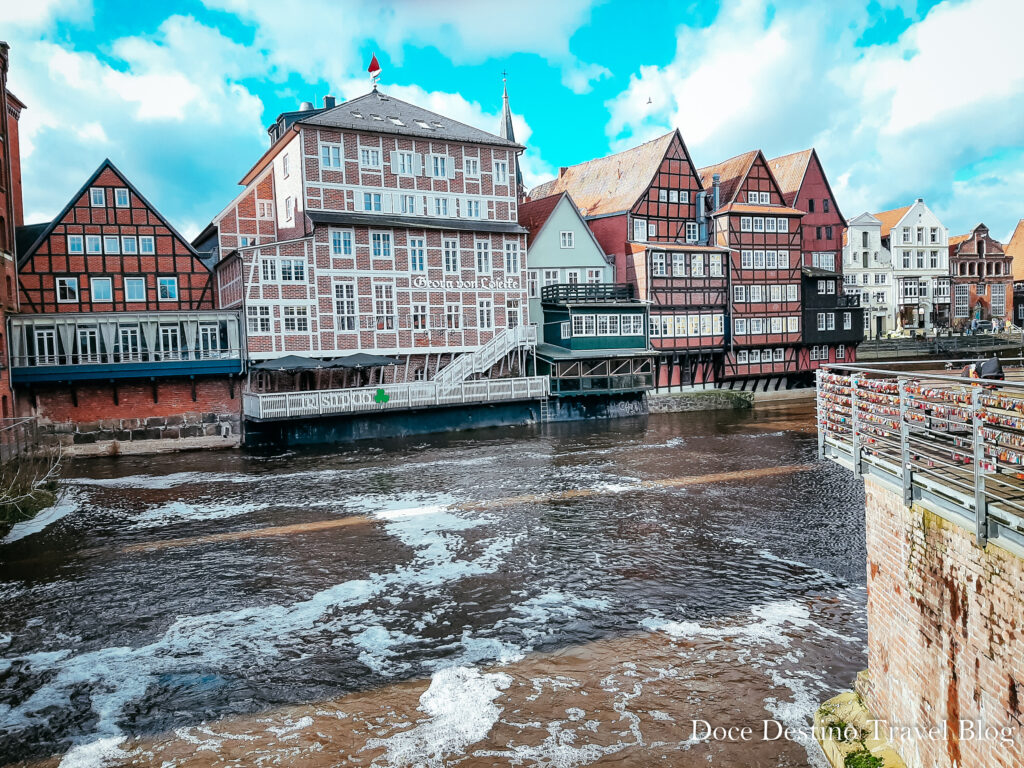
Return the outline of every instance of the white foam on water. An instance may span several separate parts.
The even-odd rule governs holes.
[[[503,709],[494,702],[512,682],[512,678],[503,673],[482,673],[476,669],[459,666],[440,670],[433,674],[430,685],[420,698],[419,710],[428,717],[410,729],[382,739],[375,738],[367,741],[364,749],[384,749],[387,765],[413,768],[440,768],[445,765],[445,756],[462,752],[468,746],[485,738],[497,721]]]
[[[298,732],[307,728],[313,725],[315,720],[310,716],[304,716],[295,721],[288,720],[284,725],[267,727],[267,731],[273,733],[282,740],[286,740],[294,738],[298,736]]]
[[[664,621],[659,618],[648,618],[641,621],[642,626],[651,631],[661,631],[676,639],[728,639],[740,644],[755,645],[773,644],[786,647],[790,644],[789,629],[801,629],[812,624],[808,608],[794,601],[781,601],[753,607],[750,612],[757,621],[735,624],[725,624],[718,626],[703,626],[697,622],[683,621]]]
[[[399,631],[389,630],[381,625],[367,627],[351,636],[348,641],[335,641],[335,645],[342,645],[346,642],[351,642],[363,650],[359,654],[359,661],[376,673],[389,676],[408,669],[410,665],[405,663],[396,664],[391,660],[396,654],[395,648],[415,642],[417,638]]]
[[[120,749],[120,744],[124,741],[124,737],[109,737],[72,747],[62,758],[58,768],[100,768],[127,757],[129,754]]]
[[[128,704],[143,699],[150,685],[158,684],[159,676],[200,669],[237,669],[241,658],[259,659],[264,662],[311,633],[345,635],[353,620],[345,609],[366,604],[369,600],[410,590],[423,590],[468,577],[492,573],[502,564],[514,541],[506,537],[492,539],[478,556],[469,559],[457,557],[466,542],[454,534],[484,524],[487,517],[461,517],[437,507],[383,517],[385,530],[413,549],[412,561],[387,572],[339,583],[295,603],[246,607],[178,618],[164,633],[147,646],[106,648],[75,654],[68,650],[36,654],[4,661],[21,663],[29,673],[40,676],[40,687],[4,715],[7,726],[21,728],[47,722],[54,711],[71,709],[71,696],[87,689],[96,719],[90,739],[124,738],[118,724]],[[402,641],[396,636],[392,648]],[[84,754],[84,743],[76,754]]]
[[[32,518],[15,524],[0,543],[9,544],[41,531],[80,508],[82,499],[81,494],[69,491],[64,493],[54,505],[42,511]]]
[[[192,503],[176,500],[159,506],[150,508],[135,518],[131,527],[137,529],[160,527],[180,523],[224,519],[253,512],[267,507],[270,505],[253,503],[206,503],[200,502]]]

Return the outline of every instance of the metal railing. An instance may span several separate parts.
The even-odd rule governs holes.
[[[299,418],[393,410],[545,398],[549,392],[548,377],[536,376],[475,381],[465,381],[449,385],[440,385],[435,382],[420,382],[383,385],[379,387],[307,391],[284,393],[243,393],[243,413],[248,418],[264,420]]]
[[[435,375],[433,381],[440,385],[453,386],[466,379],[473,374],[486,372],[503,357],[512,351],[521,347],[535,347],[537,342],[537,327],[533,325],[521,325],[512,327],[494,335],[489,341],[474,351],[463,354]]]
[[[833,364],[817,371],[817,411],[819,454],[852,470],[858,476],[869,474],[884,478],[901,490],[905,504],[920,503],[973,532],[982,547],[989,539],[1011,544],[1024,556],[1024,380],[1011,380],[1024,373],[1020,368],[1006,369],[1010,380],[1000,382],[967,378],[958,374],[969,361],[950,361],[953,371],[935,372],[936,362],[866,366]],[[1003,363],[1020,365],[1020,359]]]
[[[627,283],[575,283],[571,284],[555,284],[541,287],[541,303],[631,302],[635,300],[634,285]]]
[[[4,463],[19,456],[29,454],[35,451],[39,444],[37,423],[35,418],[27,417],[23,418],[0,418],[0,463]]]

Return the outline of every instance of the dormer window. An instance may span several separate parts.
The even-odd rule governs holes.
[[[422,120],[415,120],[416,125],[420,127],[425,129],[430,130],[430,125],[426,122]]]

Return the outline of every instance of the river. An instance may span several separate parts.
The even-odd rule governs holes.
[[[280,454],[206,453],[82,460],[69,464],[63,498],[41,520],[14,528],[0,548],[0,765],[84,767],[104,765],[499,766],[824,766],[805,732],[779,736],[782,728],[806,729],[817,704],[850,685],[865,665],[865,565],[862,485],[833,464],[817,461],[812,405],[806,401],[741,412],[710,412],[460,433]]]

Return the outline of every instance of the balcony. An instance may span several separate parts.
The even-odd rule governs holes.
[[[464,381],[454,383],[420,382],[383,385],[379,387],[303,391],[283,393],[243,393],[243,414],[248,419],[264,421],[403,410],[541,399],[548,396],[548,378],[541,376]]]
[[[569,304],[603,303],[636,302],[634,286],[630,284],[608,283],[575,283],[549,285],[541,288],[541,303],[570,305]]]
[[[11,373],[13,382],[33,382],[139,378],[159,376],[237,374],[242,372],[242,343],[238,313],[212,311],[20,315],[9,318],[9,336],[11,344]]]
[[[881,364],[872,367],[832,365],[818,372],[817,389],[818,453],[861,476],[873,477],[901,491],[906,505],[919,504],[952,522],[973,532],[980,547],[990,540],[1024,555],[1024,373],[1017,359],[1014,368],[1006,370],[1008,381],[984,381],[958,376],[965,361],[954,362],[950,371],[935,372],[935,362]]]

